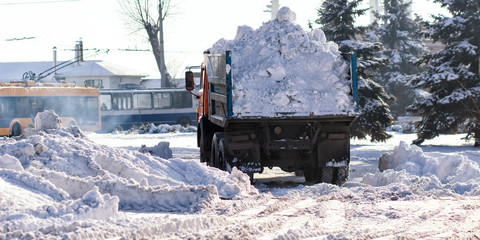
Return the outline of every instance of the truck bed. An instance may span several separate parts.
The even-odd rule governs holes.
[[[209,120],[213,123],[221,127],[226,127],[230,121],[238,122],[239,121],[266,120],[264,121],[297,119],[321,121],[332,121],[336,119],[343,119],[351,121],[356,114],[353,108],[348,111],[326,111],[321,113],[305,112],[300,111],[296,112],[275,112],[268,115],[262,114],[261,110],[256,112],[234,112],[234,100],[232,92],[233,86],[232,79],[231,52],[227,50],[226,54],[205,54],[205,60],[211,92],[209,98]],[[356,81],[352,81],[352,85],[353,101],[356,102]],[[354,61],[350,60],[353,69],[354,67]]]

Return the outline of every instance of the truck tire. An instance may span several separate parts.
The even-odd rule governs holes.
[[[197,137],[198,145],[200,149],[200,158],[201,162],[206,162],[208,166],[213,166],[211,158],[212,154],[212,147],[211,149],[213,135],[212,131],[209,125],[209,121],[204,117],[201,117],[197,126]]]
[[[335,184],[339,186],[341,186],[346,183],[349,177],[349,166],[347,165],[348,166],[338,167],[335,170],[336,173],[335,176]]]
[[[222,132],[218,132],[214,134],[212,141],[211,156],[210,161],[212,166],[221,170],[227,171],[225,156],[225,151],[223,143],[224,139],[224,135]]]
[[[333,168],[331,167],[322,167],[324,168],[319,168],[312,170],[304,170],[304,176],[306,180],[307,181],[313,183],[333,183]]]
[[[320,182],[326,183],[330,183],[333,184],[334,182],[334,172],[335,172],[333,167],[324,167],[319,169],[320,173]]]
[[[304,175],[306,181],[311,183],[315,183],[317,182],[315,178],[315,171],[309,170],[305,170],[303,171]]]
[[[305,170],[304,172],[304,176],[307,182],[316,183],[327,183],[334,184],[340,186],[341,186],[347,182],[349,175],[349,166],[345,166],[341,167],[328,167],[318,168],[315,170]]]
[[[208,166],[212,166],[213,167],[210,160],[210,152],[205,151],[204,141],[203,137],[200,137],[199,139],[200,157],[200,161],[202,162],[206,162]]]
[[[225,171],[231,172],[232,168],[230,164],[230,161],[232,158],[229,154],[225,149],[224,140],[224,133],[222,132],[218,132],[214,134],[212,141],[211,156],[210,161],[208,165],[219,169]],[[252,172],[246,172],[250,179],[250,182],[253,186],[254,178],[254,173]]]

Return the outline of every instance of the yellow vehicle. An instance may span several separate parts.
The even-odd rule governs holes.
[[[101,128],[99,100],[99,91],[95,88],[90,88],[76,87],[71,84],[36,84],[32,81],[19,81],[21,82],[0,83],[0,136],[18,136],[22,134],[24,129],[30,127],[34,127],[34,118],[38,112],[42,112],[46,110],[54,110],[62,119],[63,126],[78,125],[82,130],[89,131],[95,131]]]

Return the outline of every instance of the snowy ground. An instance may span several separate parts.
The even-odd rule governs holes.
[[[102,134],[88,133],[86,138],[68,135],[74,131],[68,129],[43,132],[31,132],[29,136],[19,140],[4,139],[0,149],[0,239],[64,238],[75,239],[292,239],[480,239],[480,172],[477,164],[480,160],[480,151],[461,140],[461,135],[442,136],[426,143],[421,149],[400,142],[409,142],[416,137],[410,134],[396,134],[386,143],[371,143],[367,141],[352,140],[351,180],[342,187],[326,184],[306,185],[303,178],[274,169],[256,175],[255,188],[248,189],[241,174],[228,175],[199,164],[195,133],[137,134]],[[138,153],[138,149],[144,144],[150,147],[168,141],[174,158],[166,160]],[[383,153],[395,169],[380,173],[377,169],[378,159]],[[60,162],[74,159],[67,164],[77,166],[68,169]],[[127,167],[109,165],[108,156],[112,157],[111,161]],[[81,161],[86,161],[88,168],[83,167]],[[74,177],[61,173],[70,171]],[[28,150],[30,143],[34,150]],[[17,158],[20,166],[15,164]]]
[[[25,134],[17,138],[0,138],[0,240],[7,239],[480,239],[480,150],[462,141],[460,135],[442,136],[434,140],[425,142],[422,148],[409,145],[415,136],[394,133],[394,137],[386,143],[371,143],[367,141],[351,141],[351,179],[342,187],[326,184],[309,185],[300,177],[274,169],[255,175],[255,184],[251,186],[247,175],[234,169],[231,174],[200,164],[195,133],[127,134],[123,133],[107,134],[83,133],[75,126],[58,130],[58,118],[53,112],[42,117],[42,126],[35,129],[26,129]],[[292,109],[309,93],[285,88],[293,83],[284,76],[286,67],[291,70],[296,66],[300,72],[305,72],[312,61],[302,57],[295,57],[297,45],[305,46],[303,54],[319,52],[321,47],[333,52],[320,30],[309,34],[293,24],[294,14],[285,8],[278,21],[265,24],[260,32],[272,33],[271,38],[266,35],[261,38],[275,40],[271,43],[259,41],[260,49],[250,46],[251,54],[269,59],[258,74],[282,86],[274,101]],[[336,99],[334,112],[347,110],[344,86],[339,80],[332,86],[344,93]],[[248,27],[241,27],[233,44],[255,36]],[[279,46],[283,58],[305,60],[290,66],[271,58],[277,55]],[[249,98],[248,94],[237,88],[235,94]],[[334,91],[321,90],[313,93],[328,95]],[[325,61],[322,66],[327,67],[336,61]],[[241,106],[243,112],[249,113],[249,106]],[[380,172],[377,167],[380,163],[385,171]],[[329,67],[324,72],[337,73]],[[271,45],[275,42],[282,42],[282,46]],[[312,84],[300,84],[310,89]],[[258,83],[254,86],[273,86]],[[247,72],[256,72],[247,66]],[[168,130],[165,125],[159,129]],[[265,101],[253,101],[258,104]]]

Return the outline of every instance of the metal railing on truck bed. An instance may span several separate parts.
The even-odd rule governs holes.
[[[209,103],[210,121],[222,127],[226,126],[228,118],[233,116],[232,95],[232,85],[231,62],[231,52],[227,50],[226,54],[205,54],[205,60],[210,88]]]

